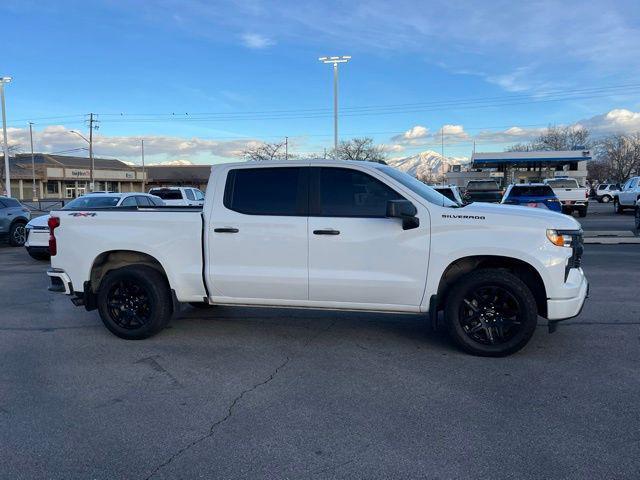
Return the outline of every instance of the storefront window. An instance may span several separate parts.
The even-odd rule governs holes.
[[[46,184],[46,190],[47,194],[59,194],[59,189],[58,182],[56,181],[47,181]]]

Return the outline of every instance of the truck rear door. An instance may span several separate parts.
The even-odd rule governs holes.
[[[251,165],[247,168],[239,167],[229,170],[225,176],[223,200],[216,197],[208,226],[208,244],[209,254],[208,273],[213,296],[217,301],[245,299],[252,299],[247,303],[263,303],[259,299],[294,301],[308,299],[308,243],[307,234],[308,182],[307,178],[308,168],[279,166],[269,167],[258,167]]]

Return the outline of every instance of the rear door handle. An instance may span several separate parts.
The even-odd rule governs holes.
[[[240,229],[236,228],[226,227],[224,228],[215,228],[214,231],[216,233],[238,233]]]
[[[339,235],[340,233],[340,231],[332,229],[323,229],[319,230],[315,230],[312,232],[316,235]]]

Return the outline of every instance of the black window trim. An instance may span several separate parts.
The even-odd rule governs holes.
[[[394,187],[365,171],[355,168],[351,168],[343,166],[326,165],[328,166],[317,166],[307,167],[310,169],[309,180],[309,217],[332,218],[390,218],[385,215],[352,215],[348,216],[340,215],[331,215],[321,214],[320,195],[320,170],[329,168],[353,171],[366,175],[398,194],[402,200],[407,200],[405,196]]]
[[[223,202],[224,207],[231,211],[245,215],[256,216],[304,217],[308,217],[309,207],[309,167],[297,165],[284,165],[280,166],[274,166],[254,168],[234,168],[228,171],[225,183]],[[291,214],[285,213],[280,213],[276,214],[270,213],[255,213],[243,211],[236,208],[232,208],[231,203],[235,186],[236,173],[241,170],[270,170],[280,168],[299,169],[297,192],[296,212]]]

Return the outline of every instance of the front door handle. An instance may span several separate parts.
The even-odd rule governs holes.
[[[340,233],[340,231],[332,229],[323,229],[319,230],[315,230],[312,232],[316,235],[339,235]]]
[[[226,227],[224,228],[215,228],[214,231],[216,233],[238,233],[240,229],[236,228]]]

